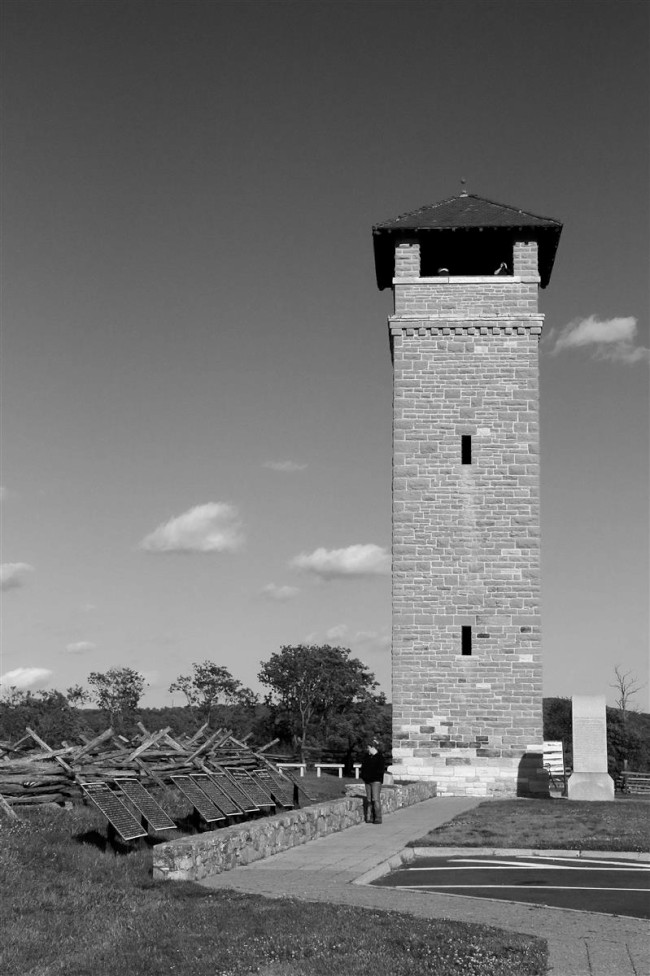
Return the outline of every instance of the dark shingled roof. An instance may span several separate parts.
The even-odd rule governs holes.
[[[563,223],[553,219],[537,215],[471,194],[462,194],[373,225],[373,231],[378,286],[382,288],[391,287],[394,268],[394,244],[402,238],[419,238],[430,232],[449,232],[459,230],[491,229],[511,234],[514,241],[517,230],[526,231],[526,239],[537,240],[539,247],[539,263],[541,286],[545,287],[549,280]]]
[[[532,214],[525,211],[491,201],[472,194],[465,194],[423,207],[373,226],[373,232],[388,230],[411,229],[416,230],[449,228],[490,227],[550,227],[561,228],[562,224],[556,220]]]

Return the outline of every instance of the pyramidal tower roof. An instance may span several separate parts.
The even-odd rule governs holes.
[[[507,205],[502,204],[468,193],[461,194],[420,208],[374,225],[372,230],[374,242],[378,284],[381,289],[392,285],[394,244],[402,238],[420,238],[424,240],[429,233],[476,232],[487,230],[497,232],[501,238],[506,234],[517,240],[522,233],[526,239],[538,241],[541,286],[545,287],[549,280],[562,227],[562,223],[552,218],[541,216]]]
[[[387,230],[407,229],[414,230],[452,228],[523,227],[544,227],[561,228],[562,224],[554,219],[537,215],[474,195],[467,193],[425,206],[375,225],[372,233]]]

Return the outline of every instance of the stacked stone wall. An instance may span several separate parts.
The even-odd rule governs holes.
[[[520,278],[478,278],[471,280],[459,277],[446,279],[416,279],[411,283],[395,282],[395,313],[400,316],[424,314],[452,315],[466,319],[487,315],[502,318],[511,317],[519,313],[537,314],[537,277],[527,281]]]
[[[531,242],[519,241],[515,243],[513,251],[513,271],[515,275],[524,275],[537,274],[538,270],[538,246],[536,242]]]
[[[395,250],[395,275],[398,277],[413,277],[418,278],[420,273],[420,245],[416,242],[409,242],[405,241],[398,244]]]
[[[345,829],[363,821],[363,799],[353,795],[258,820],[246,822],[154,846],[153,877],[158,880],[196,880],[256,861],[323,836]],[[436,796],[435,783],[416,783],[409,785],[386,786],[382,791],[382,809],[387,816],[398,809]]]

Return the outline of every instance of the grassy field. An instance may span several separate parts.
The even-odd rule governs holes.
[[[345,786],[353,784],[359,785],[359,781],[347,777],[342,778],[324,771],[319,778],[314,771],[309,771],[303,778],[296,777],[296,782],[302,784],[315,802],[338,798],[345,795]],[[301,794],[300,801],[302,807],[309,802]]]
[[[459,816],[415,842],[410,846],[454,846],[549,849],[579,849],[591,851],[621,851],[650,852],[650,802],[625,797],[611,802],[587,802],[583,801],[514,799],[510,800],[490,800]]]
[[[3,879],[3,895],[0,901],[0,973],[5,976],[156,976],[169,973],[196,976],[369,976],[380,972],[397,976],[532,976],[546,972],[545,942],[477,925],[425,920],[388,913],[214,891],[189,883],[155,883],[151,877],[151,847],[116,854],[106,846],[105,820],[93,810],[80,807],[70,811],[34,810],[21,814],[22,823],[0,820],[0,875]],[[324,781],[321,790],[339,795],[343,785]]]

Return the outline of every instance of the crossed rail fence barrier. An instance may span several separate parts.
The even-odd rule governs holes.
[[[301,801],[314,802],[302,775],[294,775],[293,767],[303,775],[304,770],[268,752],[277,740],[255,750],[227,729],[210,730],[206,724],[193,735],[173,736],[169,727],[151,733],[140,722],[138,739],[131,741],[110,728],[95,737],[80,736],[80,742],[54,749],[30,728],[17,743],[0,745],[0,808],[15,817],[14,806],[42,802],[64,803],[78,799],[97,808],[107,820],[109,840],[137,841],[153,833],[178,830],[178,824],[150,790],[160,792],[175,808],[180,797],[190,804],[192,821],[200,828],[212,829],[299,806]],[[175,790],[176,802],[169,797],[169,789]]]

